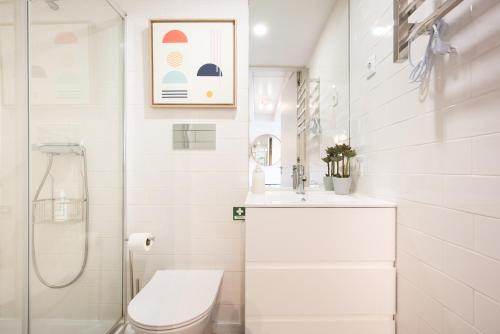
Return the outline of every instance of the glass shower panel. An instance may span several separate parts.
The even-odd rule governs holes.
[[[26,9],[22,1],[10,0],[0,1],[0,333],[21,334],[25,328],[26,310],[26,295],[22,294],[26,291],[28,218],[27,206],[28,176],[27,169],[28,163],[27,154],[28,150],[27,85],[27,63],[26,22],[22,19]]]
[[[123,20],[105,0],[67,0],[51,1],[31,1],[29,29],[31,74],[30,85],[30,126],[31,152],[30,175],[30,198],[32,202],[30,276],[30,326],[32,334],[105,333],[122,317],[123,158]]]

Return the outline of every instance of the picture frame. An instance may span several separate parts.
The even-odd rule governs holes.
[[[236,108],[237,91],[236,86],[237,71],[236,56],[236,20],[232,19],[152,19],[150,23],[151,84],[151,107],[163,108]]]

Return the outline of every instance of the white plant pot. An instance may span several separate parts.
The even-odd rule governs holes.
[[[351,189],[352,179],[351,177],[345,178],[334,177],[333,180],[333,184],[335,191],[336,195],[346,195],[350,194]]]
[[[333,177],[329,176],[324,176],[323,178],[324,190],[327,191],[332,191],[334,190],[333,181]]]

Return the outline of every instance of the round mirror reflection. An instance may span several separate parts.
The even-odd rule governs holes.
[[[251,151],[253,158],[258,165],[262,166],[271,166],[277,164],[281,159],[281,143],[280,139],[273,135],[267,134],[258,137],[253,141]]]

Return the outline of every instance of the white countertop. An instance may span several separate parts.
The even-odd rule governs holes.
[[[390,208],[397,207],[395,203],[389,202],[382,200],[354,194],[350,195],[336,195],[333,191],[315,190],[306,190],[306,195],[299,195],[293,190],[267,190],[265,194],[248,194],[244,205],[249,208],[257,208],[261,207],[266,208],[306,207],[323,208],[354,208],[358,207],[375,208]]]

